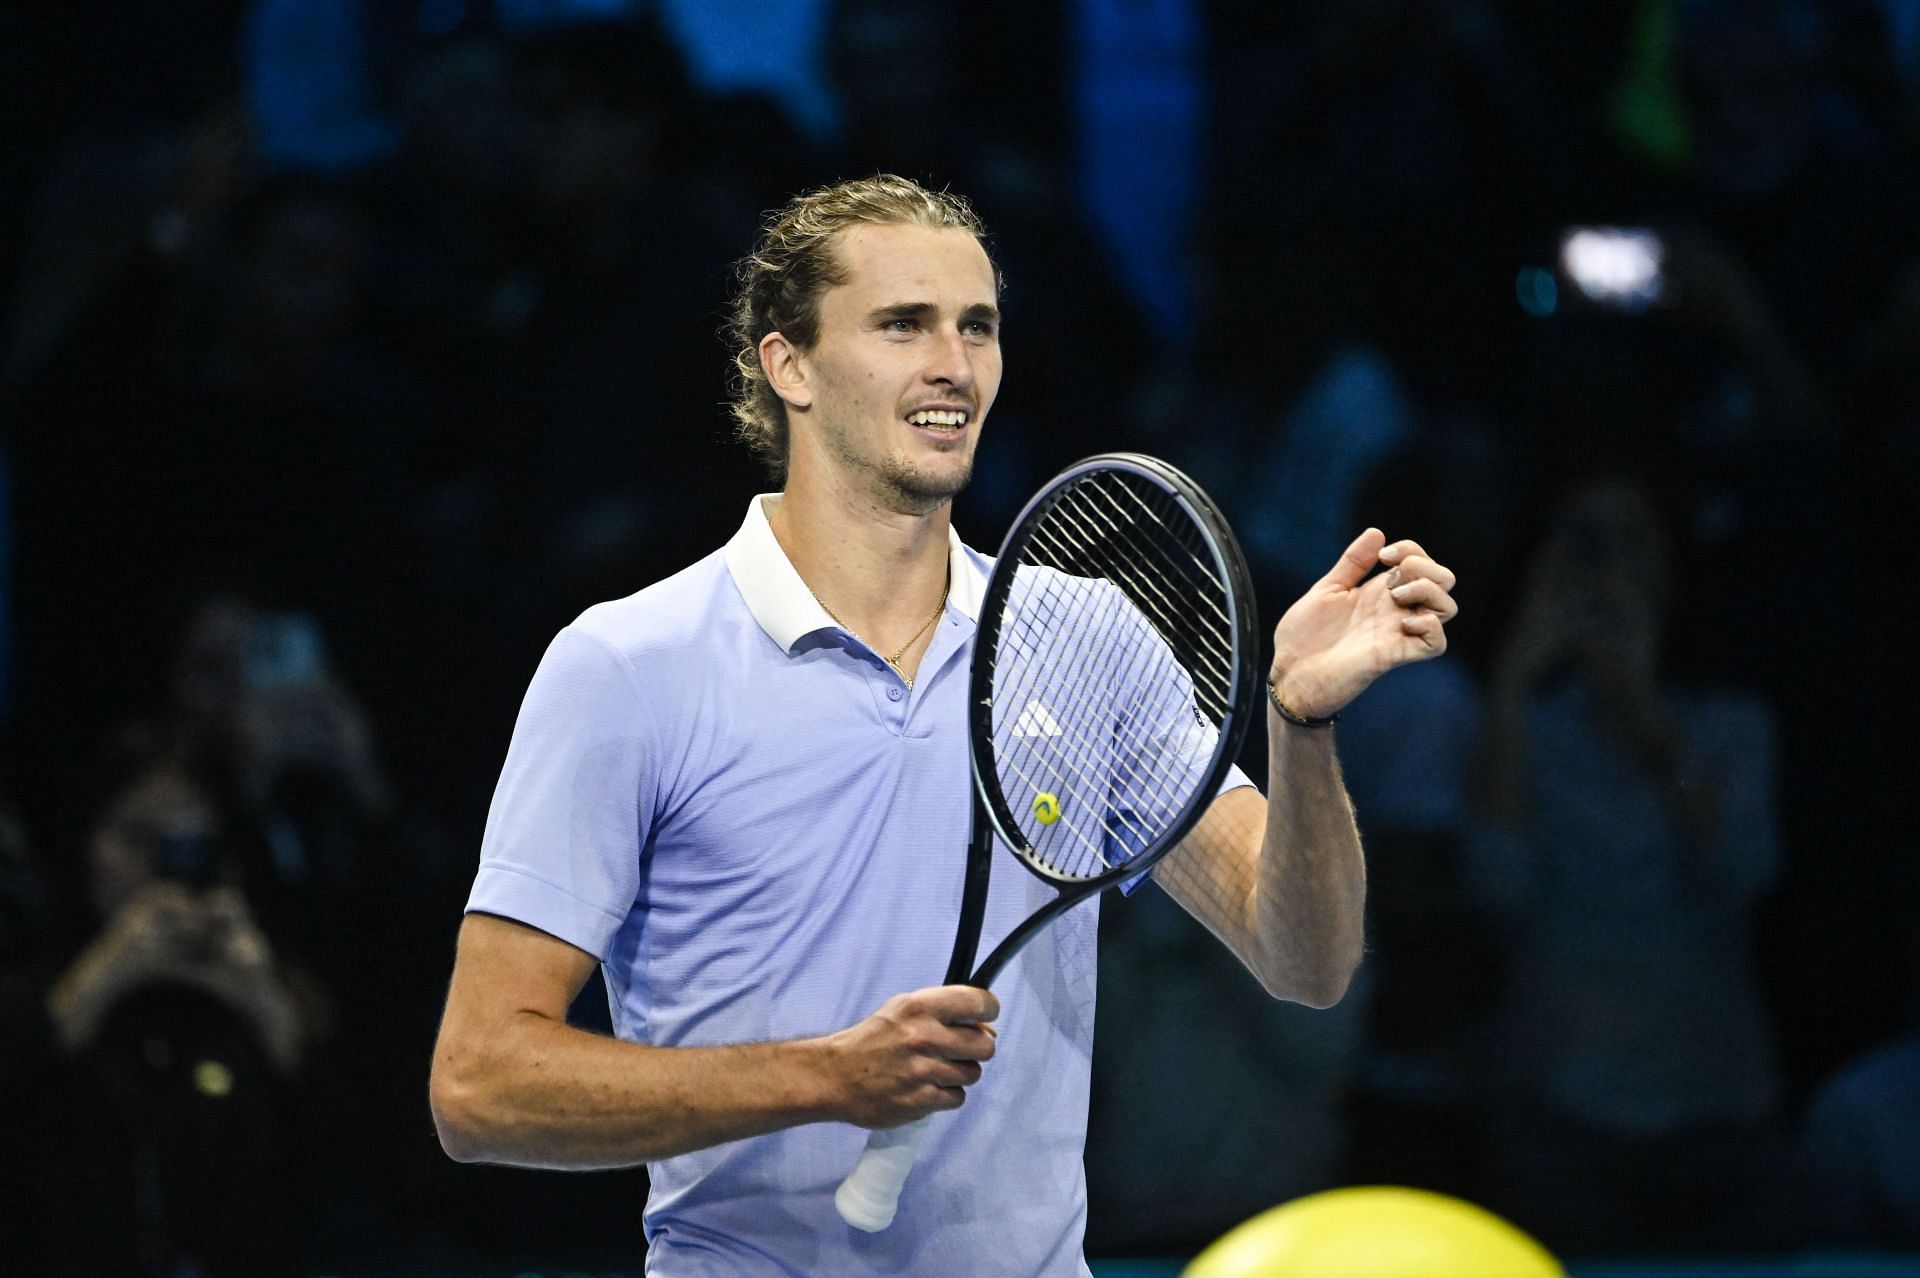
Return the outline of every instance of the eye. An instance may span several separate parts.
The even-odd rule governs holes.
[[[894,317],[886,321],[883,326],[885,331],[904,334],[913,332],[917,327],[917,321],[910,317]]]

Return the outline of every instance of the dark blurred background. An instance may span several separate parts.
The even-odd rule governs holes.
[[[567,1176],[454,1166],[438,1153],[424,1099],[428,1052],[491,788],[524,686],[549,636],[591,602],[628,593],[721,545],[763,481],[727,433],[721,321],[729,275],[764,210],[800,188],[886,169],[957,189],[977,203],[1005,272],[1007,378],[958,527],[989,550],[1029,490],[1079,455],[1135,447],[1191,470],[1234,515],[1272,620],[1366,522],[1417,538],[1461,576],[1452,652],[1369,691],[1339,730],[1372,866],[1371,953],[1354,993],[1329,1013],[1272,1004],[1159,893],[1108,911],[1090,1168],[1093,1256],[1183,1256],[1259,1209],[1328,1186],[1391,1181],[1482,1202],[1572,1259],[1920,1251],[1920,898],[1912,807],[1914,595],[1908,500],[1920,475],[1920,4],[1912,0],[1295,0],[811,0],[786,4],[553,0],[130,0],[0,9],[0,503],[0,1096],[0,1270],[36,1276],[475,1272],[510,1263],[638,1265],[644,1174]]]

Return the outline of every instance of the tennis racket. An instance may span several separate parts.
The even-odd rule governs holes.
[[[1090,458],[1064,470],[1028,503],[1005,540],[987,585],[971,657],[968,724],[974,804],[961,911],[946,983],[986,987],[1042,927],[1103,889],[1142,873],[1190,832],[1222,783],[1253,717],[1258,682],[1256,606],[1244,559],[1224,517],[1196,483],[1163,461],[1117,452]],[[871,1133],[865,1151],[835,1195],[846,1222],[870,1233],[888,1226],[931,1119]],[[1059,894],[1014,929],[975,967],[996,839]]]

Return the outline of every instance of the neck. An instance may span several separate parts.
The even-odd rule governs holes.
[[[769,522],[779,544],[810,589],[840,621],[876,648],[904,640],[924,622],[948,588],[950,502],[943,501],[923,511],[904,511],[876,495],[827,479],[811,468],[791,473],[784,492],[769,512]]]

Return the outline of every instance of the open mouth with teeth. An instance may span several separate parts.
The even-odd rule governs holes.
[[[908,423],[932,433],[950,435],[959,433],[969,422],[969,414],[963,410],[950,410],[928,409],[909,414],[906,419]]]

